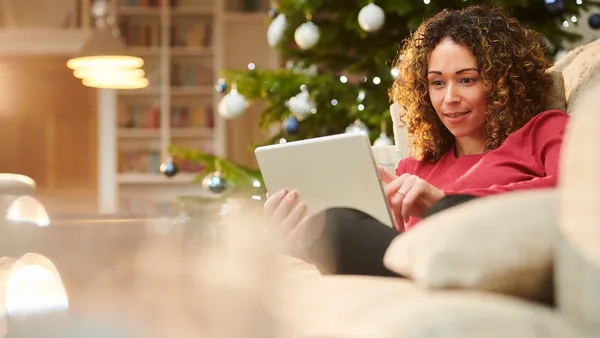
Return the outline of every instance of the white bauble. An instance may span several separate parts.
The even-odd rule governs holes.
[[[320,34],[319,27],[312,22],[308,21],[298,27],[295,32],[294,37],[295,41],[300,48],[306,50],[311,48],[315,46],[318,42],[320,38]]]
[[[283,14],[279,14],[270,24],[267,31],[267,41],[270,47],[274,47],[280,43],[283,37],[284,32],[286,28],[287,24],[286,16]]]
[[[316,113],[316,104],[305,87],[303,85],[301,92],[293,97],[288,101],[288,106],[290,110],[298,120],[302,120],[311,114]]]
[[[373,146],[376,147],[390,146],[394,145],[394,141],[385,133],[381,133],[379,137],[374,141]]]
[[[369,131],[366,125],[360,120],[355,120],[355,122],[354,122],[348,126],[345,130],[346,133],[353,133],[360,132],[368,134],[370,132]]]
[[[218,106],[218,112],[220,116],[230,119],[238,117],[243,114],[247,106],[247,102],[244,96],[234,89],[222,98]]]
[[[358,22],[362,29],[368,32],[373,32],[378,30],[384,25],[385,21],[385,13],[382,8],[372,3],[371,3],[361,9],[358,16]]]

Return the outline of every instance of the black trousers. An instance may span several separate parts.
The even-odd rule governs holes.
[[[306,250],[307,258],[325,274],[362,275],[390,277],[403,277],[385,268],[383,258],[386,251],[393,239],[400,234],[397,230],[388,227],[369,215],[355,209],[341,208],[334,208],[324,211],[324,214],[315,216],[315,218],[325,222],[323,230],[319,236]],[[456,205],[464,203],[477,197],[470,195],[450,195],[445,197],[430,208],[425,215],[426,217]]]

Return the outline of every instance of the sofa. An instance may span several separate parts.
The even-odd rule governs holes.
[[[555,79],[552,107],[564,109],[572,116],[566,131],[561,161],[561,173],[558,188],[515,192],[478,199],[439,213],[422,221],[419,226],[396,238],[386,252],[384,263],[390,269],[408,278],[321,275],[312,265],[290,257],[284,258],[286,269],[271,305],[272,313],[299,337],[379,337],[443,338],[534,337],[600,337],[600,156],[596,147],[600,144],[600,40],[573,50],[550,69]],[[396,148],[373,148],[377,163],[391,170],[399,158],[407,155],[401,125],[395,125]]]

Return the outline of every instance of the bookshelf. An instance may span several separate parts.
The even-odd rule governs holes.
[[[251,62],[275,69],[278,65],[278,60],[266,43],[269,0],[114,0],[118,25],[131,54],[141,56],[145,61],[144,69],[150,85],[145,89],[117,91],[116,96],[116,187],[119,200],[119,210],[129,200],[137,198],[171,200],[178,195],[187,194],[192,191],[196,194],[202,193],[197,184],[191,184],[195,174],[202,169],[196,164],[177,161],[181,173],[172,178],[164,177],[159,171],[159,166],[168,156],[167,147],[172,144],[198,149],[227,157],[232,145],[228,144],[230,125],[240,123],[219,119],[216,108],[222,96],[213,89],[222,68],[238,68]],[[242,53],[233,49],[238,45],[245,49]],[[246,47],[249,41],[254,41],[250,50]]]

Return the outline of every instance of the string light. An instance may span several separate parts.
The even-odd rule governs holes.
[[[343,83],[347,83],[348,79],[347,77],[342,75],[340,78],[340,81]]]

